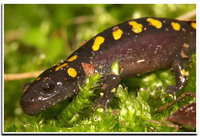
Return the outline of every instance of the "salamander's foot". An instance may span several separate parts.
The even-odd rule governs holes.
[[[106,115],[107,111],[108,107],[107,109],[109,102],[110,104],[109,100],[107,100],[103,97],[101,97],[95,100],[95,105],[92,109],[92,113],[91,111],[92,115],[98,108],[103,107]]]
[[[175,99],[176,99],[176,95],[179,91],[183,90],[183,89],[186,84],[188,78],[189,72],[185,70],[183,66],[182,65],[182,58],[178,57],[176,58],[175,58],[173,63],[172,66],[175,73],[176,83],[174,86],[168,86],[166,90],[166,92],[173,94],[174,98]],[[187,61],[189,61],[188,59]]]
[[[108,109],[107,108],[109,104],[113,99],[114,95],[117,90],[118,84],[119,86],[120,78],[118,75],[110,74],[111,75],[107,75],[104,81],[103,86],[102,88],[103,92],[100,98],[96,99],[95,101],[95,105],[92,110],[92,113],[98,109],[99,107],[103,107],[105,111],[104,111],[106,115]]]
[[[174,86],[168,86],[166,90],[167,93],[173,94],[174,99],[176,99],[176,95],[180,90],[179,91],[178,87]]]

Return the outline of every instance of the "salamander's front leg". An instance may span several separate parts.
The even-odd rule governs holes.
[[[176,85],[174,86],[168,86],[166,91],[174,94],[174,95],[183,89],[186,84],[186,83],[188,79],[188,72],[183,68],[181,58],[175,58],[175,59],[172,66],[175,73],[176,83]]]
[[[107,75],[103,81],[102,86],[102,90],[103,88],[104,92],[101,97],[96,100],[95,101],[96,104],[94,108],[93,106],[92,112],[94,112],[97,108],[102,107],[104,107],[105,111],[106,114],[107,112],[107,108],[109,104],[112,100],[119,84],[120,82],[120,77],[118,75],[110,74],[111,75]]]

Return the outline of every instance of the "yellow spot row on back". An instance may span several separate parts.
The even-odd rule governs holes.
[[[129,21],[129,25],[133,26],[132,27],[132,31],[135,33],[139,33],[142,32],[143,26],[143,25],[138,23],[135,21]]]
[[[195,30],[196,28],[196,23],[194,22],[192,22],[191,25]]]
[[[120,39],[123,33],[123,32],[118,26],[114,26],[116,27],[113,27],[113,31],[112,34],[114,39],[116,40]]]
[[[147,20],[150,24],[158,29],[160,29],[162,26],[162,22],[156,19],[150,18],[147,19]]]
[[[70,67],[67,71],[69,75],[69,76],[73,77],[73,78],[77,76],[77,73],[75,69]]]
[[[98,51],[100,47],[100,46],[104,41],[105,40],[104,37],[100,36],[97,36],[94,41],[93,45],[92,46],[93,51]]]
[[[57,67],[56,68],[55,70],[57,71],[62,68],[68,65],[68,63],[65,63]]]
[[[77,55],[75,55],[71,57],[66,61],[68,61],[70,62],[76,59],[77,57]]]
[[[101,45],[104,43],[105,39],[105,38],[101,36],[97,36],[94,40],[94,42],[92,46],[93,51],[97,51],[99,50]],[[132,25],[132,31],[137,34],[137,33],[141,33],[143,30],[143,25],[135,21],[130,21],[128,22],[131,27]],[[113,26],[112,33],[114,40],[118,40],[122,37],[123,33],[123,31],[117,26],[115,26],[114,28]],[[147,20],[150,24],[151,25],[158,29],[160,29],[162,26],[162,22],[159,20],[151,18],[147,18]],[[171,23],[172,28],[176,31],[179,31],[181,27],[181,25],[179,23],[175,22],[171,22]],[[73,61],[78,56],[73,56],[67,61]],[[194,22],[192,22],[191,25],[195,30],[196,28],[196,23]]]
[[[175,22],[171,22],[172,27],[175,31],[179,31],[180,29],[180,24]]]
[[[72,77],[76,77],[77,73],[75,69],[70,67],[69,69],[68,67],[67,73]],[[68,65],[68,63],[65,63],[57,67],[56,68],[55,70],[57,71],[62,68]],[[39,80],[39,79],[38,78],[38,80]]]

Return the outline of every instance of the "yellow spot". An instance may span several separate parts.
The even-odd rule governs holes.
[[[61,68],[63,68],[63,67],[68,65],[68,63],[65,63],[57,67],[56,68],[55,70],[57,71]]]
[[[132,27],[132,31],[135,33],[138,33],[142,32],[143,25],[138,23],[134,21],[129,21],[129,25],[133,26]]]
[[[187,76],[189,76],[189,72],[187,71],[184,70],[186,69],[182,69],[181,71],[182,75]]]
[[[179,31],[180,29],[180,24],[179,23],[171,22],[171,24],[173,28],[175,31]]]
[[[77,57],[77,55],[75,55],[71,57],[66,61],[70,61],[70,62],[76,59]]]
[[[195,30],[196,28],[196,23],[194,22],[192,22],[191,25]]]
[[[150,24],[151,22],[151,25],[159,29],[162,27],[162,22],[158,20],[152,18],[148,18],[147,20]]]
[[[113,30],[112,34],[115,40],[116,40],[120,39],[123,33],[123,31],[117,26],[116,25],[113,29]]]
[[[75,69],[73,68],[69,68],[67,71],[70,76],[72,77],[76,77],[77,75],[77,73]]]
[[[39,77],[35,80],[37,81],[41,79],[41,77]]]
[[[93,46],[92,44],[92,48],[94,51],[98,51],[100,47],[100,46],[104,41],[105,40],[104,37],[100,36],[97,36],[94,41]]]
[[[110,91],[114,93],[115,91],[116,93],[116,88],[114,88]]]

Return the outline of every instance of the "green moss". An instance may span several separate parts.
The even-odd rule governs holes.
[[[91,105],[91,101],[88,99],[92,96],[94,96],[94,91],[96,87],[97,89],[97,84],[94,84],[99,81],[100,77],[100,74],[95,74],[89,78],[86,78],[85,82],[87,83],[82,85],[84,86],[78,88],[80,89],[79,93],[73,101],[67,106],[59,117],[59,124],[61,123],[63,125],[69,121],[72,117],[80,112],[82,112],[83,109],[89,107]]]

